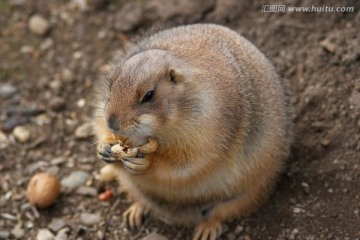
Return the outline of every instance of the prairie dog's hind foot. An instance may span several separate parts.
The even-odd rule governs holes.
[[[141,226],[144,220],[144,218],[148,216],[150,212],[150,211],[147,207],[142,204],[138,202],[136,202],[130,206],[123,214],[123,218],[127,226],[132,230],[139,229]]]
[[[195,232],[193,239],[194,240],[216,240],[221,235],[222,231],[222,226],[220,221],[214,220],[206,220],[202,222],[201,222],[196,229]]]

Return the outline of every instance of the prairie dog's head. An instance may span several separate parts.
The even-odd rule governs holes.
[[[114,72],[110,78],[109,89],[107,99],[104,110],[104,119],[108,128],[114,133],[132,139],[143,139],[150,136],[155,137],[161,129],[165,129],[170,124],[172,124],[182,118],[181,115],[186,115],[186,109],[190,106],[196,103],[189,93],[189,83],[191,86],[191,74],[188,69],[181,60],[167,52],[162,50],[149,50],[135,54],[126,59]]]

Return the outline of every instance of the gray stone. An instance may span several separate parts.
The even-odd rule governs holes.
[[[238,225],[235,229],[234,233],[237,235],[238,235],[244,231],[244,227],[240,225]]]
[[[76,193],[81,195],[90,196],[94,197],[98,195],[97,192],[97,190],[95,188],[83,186],[80,186],[76,191]]]
[[[94,225],[98,223],[102,220],[101,216],[98,214],[87,213],[83,213],[81,214],[80,215],[80,220],[84,225],[89,226]]]
[[[67,240],[68,238],[68,237],[70,230],[69,228],[64,228],[60,230],[55,237],[55,240]]]
[[[66,225],[66,221],[64,219],[60,218],[56,218],[52,219],[52,220],[48,226],[49,229],[55,232],[59,231],[61,229]]]
[[[0,230],[0,239],[8,239],[10,235],[10,232],[4,230]]]
[[[74,171],[76,172],[72,172],[69,176],[65,177],[61,180],[61,184],[62,190],[66,192],[70,192],[74,190],[85,183],[88,179],[90,177],[89,173],[82,171]]]
[[[11,230],[11,234],[17,239],[22,239],[25,234],[25,232],[23,228],[22,228],[20,224],[17,225]]]

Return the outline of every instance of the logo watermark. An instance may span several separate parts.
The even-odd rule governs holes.
[[[262,5],[261,12],[268,13],[275,13],[296,12],[305,12],[314,13],[318,12],[319,13],[327,13],[348,12],[354,12],[356,8],[352,7],[335,7],[323,5],[321,6],[314,6],[316,5],[308,6],[304,6],[298,7],[294,6],[278,5]]]

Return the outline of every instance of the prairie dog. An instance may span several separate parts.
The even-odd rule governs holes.
[[[288,156],[291,139],[290,124],[284,92],[278,77],[272,65],[258,49],[237,33],[225,27],[211,24],[196,24],[173,28],[159,32],[141,41],[131,49],[112,73],[106,88],[101,91],[98,103],[99,107],[95,114],[94,127],[98,140],[98,156],[111,164],[106,167],[117,174],[120,183],[134,203],[123,215],[131,228],[141,226],[143,214],[150,212],[172,223],[197,226],[193,239],[216,239],[221,233],[221,223],[226,220],[245,216],[256,209],[265,201],[274,185],[285,160]],[[131,147],[143,146],[151,139],[156,140],[158,145],[155,151],[130,158],[123,158],[113,152],[111,146],[118,144],[116,137]]]

